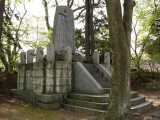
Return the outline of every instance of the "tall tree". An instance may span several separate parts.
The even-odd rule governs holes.
[[[87,58],[90,62],[91,59],[92,54],[93,56],[94,48],[94,31],[93,27],[94,29],[93,24],[93,12],[94,4],[94,0],[85,0],[86,13],[85,18],[85,42],[86,56],[86,60]]]
[[[106,113],[105,119],[108,120],[124,120],[124,118],[123,118],[125,115],[130,113],[130,55],[130,47],[131,35],[132,27],[131,29],[132,17],[133,8],[135,4],[136,3],[132,0],[124,0],[123,7],[123,12],[122,9],[122,4],[120,0],[105,0],[106,2],[107,11],[109,28],[109,35],[111,44],[112,60],[112,65],[113,63],[112,70],[111,86],[110,95],[110,100],[108,110]]]
[[[4,53],[2,49],[2,28],[3,20],[3,16],[5,4],[5,0],[0,0],[0,58],[2,62],[2,63],[7,65],[5,58],[6,57],[2,54]]]
[[[0,43],[1,43],[2,29],[3,19],[3,15],[5,4],[5,0],[0,0]]]

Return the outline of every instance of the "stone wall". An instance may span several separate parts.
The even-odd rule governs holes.
[[[27,101],[32,104],[37,105],[43,108],[47,109],[58,109],[61,105],[62,107],[62,101],[61,103],[63,96],[67,93],[72,92],[72,52],[68,46],[67,46],[65,51],[64,52],[65,56],[64,61],[55,61],[55,55],[53,45],[49,44],[47,49],[48,53],[47,60],[44,60],[43,49],[44,48],[37,48],[36,53],[36,62],[33,63],[34,54],[34,50],[28,50],[27,53],[27,61],[26,58],[26,53],[22,52],[21,55],[21,61],[19,65],[18,74],[17,86],[17,90],[12,90],[13,94],[25,102]],[[38,99],[37,95],[41,97]],[[49,103],[44,101],[48,101],[49,98]]]

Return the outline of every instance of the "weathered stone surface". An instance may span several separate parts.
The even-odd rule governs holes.
[[[71,80],[73,79],[69,78],[56,78],[56,84],[57,86],[61,85],[65,85],[69,86],[70,85],[71,87]]]
[[[48,68],[52,68],[53,70],[54,66],[54,62],[47,61],[46,64],[46,70]]]
[[[44,80],[46,80],[46,85],[54,85],[54,78],[52,77],[50,78],[48,77]]]
[[[25,77],[23,76],[19,76],[19,83],[24,84],[25,82]]]
[[[26,70],[26,77],[32,77],[33,70]]]
[[[19,83],[19,90],[25,90],[25,88],[24,83]]]
[[[64,78],[66,78],[71,77],[72,71],[70,70],[65,69],[67,70],[60,69],[62,70],[58,69],[60,70],[56,70],[56,78],[61,78],[59,77]]]
[[[16,89],[11,89],[11,93],[17,98],[27,103],[29,103],[35,106],[39,105],[36,103],[38,103],[38,99],[36,98],[38,98],[38,94],[34,93],[30,91],[24,91]]]
[[[38,93],[43,93],[43,92],[44,88],[43,90],[44,86],[36,84],[34,84],[33,87],[33,92]]]
[[[44,73],[43,69],[35,69],[37,70],[33,70],[33,77],[44,77]]]
[[[25,52],[21,52],[20,56],[20,60],[21,62],[19,63],[23,64],[26,64],[26,53]]]
[[[71,92],[71,86],[55,86],[55,93],[67,93]]]
[[[51,61],[54,62],[55,60],[55,54],[54,45],[49,43],[47,47],[47,61]]]
[[[34,54],[34,50],[28,50],[27,53],[27,64],[33,63]]]
[[[35,70],[39,69],[43,69],[44,67],[43,62],[35,62],[33,65],[33,69]]]
[[[46,69],[46,77],[54,77],[54,69],[53,68],[51,69]]]
[[[19,65],[18,67],[19,71],[25,70],[25,65]]]
[[[45,86],[46,90],[45,88],[45,94],[53,94],[54,92],[54,86],[52,85],[47,85]]]
[[[50,103],[57,102],[61,101],[62,95],[60,94],[39,94],[38,97],[38,101],[45,103]]]
[[[60,102],[50,103],[46,103],[38,102],[38,106],[44,109],[52,110],[56,110],[60,109]]]
[[[55,68],[58,69],[71,69],[72,67],[72,63],[71,62],[61,61],[56,61],[56,63]]]
[[[110,71],[111,67],[110,66],[110,54],[109,53],[105,53],[104,56],[104,64],[106,68]]]
[[[33,78],[31,77],[26,77],[26,84],[32,84]]]
[[[28,91],[32,91],[33,89],[33,88],[32,84],[26,84],[26,90]]]
[[[42,85],[43,87],[44,83],[44,78],[38,77],[40,78],[36,77],[38,78],[33,78],[33,85]]]
[[[36,54],[36,62],[38,62],[43,61],[43,57],[44,53],[43,52],[43,48],[41,47],[37,47]]]
[[[70,62],[72,62],[72,51],[70,46],[66,46],[65,49],[65,61]]]
[[[73,12],[69,7],[65,6],[58,6],[56,9],[56,11],[54,21],[53,38],[53,42],[55,47],[55,51],[58,52],[64,52],[64,50],[66,46],[70,46],[72,51],[76,50],[75,49],[75,38],[74,21]]]
[[[99,64],[99,52],[98,51],[94,51],[93,56],[93,63],[95,64]]]

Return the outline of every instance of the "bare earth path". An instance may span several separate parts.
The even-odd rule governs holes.
[[[30,105],[25,104],[22,102],[9,96],[3,95],[5,94],[0,93],[0,120],[87,120],[92,117],[87,115],[71,112],[72,111],[67,111],[63,109],[57,111],[49,110],[44,110],[37,107],[34,107]],[[160,120],[160,92],[144,91],[139,91],[140,95],[145,96],[147,100],[152,101],[154,106],[153,109],[152,109],[146,113],[142,114],[137,116],[137,120]]]

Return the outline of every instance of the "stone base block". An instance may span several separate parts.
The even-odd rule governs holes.
[[[44,109],[52,110],[56,110],[60,109],[60,105],[61,107],[60,102],[50,103],[46,103],[38,102],[38,106]]]
[[[45,103],[51,103],[61,101],[62,95],[63,94],[39,94],[38,97],[38,101]]]

